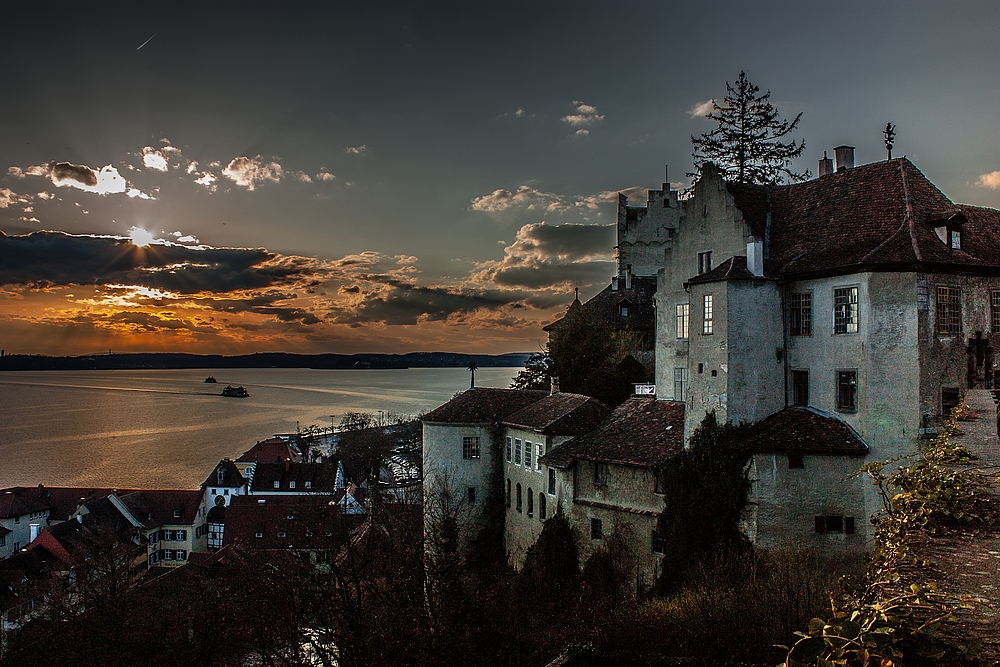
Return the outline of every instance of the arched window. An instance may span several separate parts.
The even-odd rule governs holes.
[[[511,503],[511,481],[509,477],[506,481],[506,491],[505,495],[506,507],[510,509]]]
[[[516,512],[522,512],[522,488],[520,482],[516,486]]]
[[[546,520],[546,499],[544,493],[539,493],[538,497],[539,515],[539,519],[542,521]]]
[[[528,486],[527,493],[527,516],[532,517],[534,513],[533,511],[534,507],[534,496],[532,488]]]

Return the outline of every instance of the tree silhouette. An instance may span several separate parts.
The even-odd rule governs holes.
[[[770,91],[758,96],[759,88],[751,83],[742,70],[735,84],[726,83],[727,93],[721,105],[713,99],[713,110],[704,116],[717,122],[717,128],[698,137],[691,136],[694,147],[693,156],[695,171],[687,176],[698,178],[705,163],[710,162],[719,167],[726,179],[737,182],[770,185],[804,181],[812,175],[808,170],[802,173],[793,172],[788,165],[803,153],[806,142],[780,141],[796,128],[801,116],[801,112],[790,122],[779,118],[778,110],[770,103]]]

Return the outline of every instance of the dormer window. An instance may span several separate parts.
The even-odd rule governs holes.
[[[224,469],[220,468],[217,473],[217,481],[219,486],[222,486],[224,483],[225,474]]]
[[[953,249],[961,249],[961,231],[956,229],[950,231],[950,247]]]
[[[181,510],[177,509],[176,508],[173,512],[174,519],[175,518],[180,518],[181,514]]]
[[[698,275],[704,274],[709,272],[713,269],[712,262],[712,251],[698,252]]]
[[[938,226],[934,228],[935,233],[941,241],[941,242],[952,249],[961,250],[961,228],[954,224]]]

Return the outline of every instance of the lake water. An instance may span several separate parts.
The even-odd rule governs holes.
[[[434,408],[469,386],[469,370],[461,368],[425,368],[400,370],[247,369],[13,372],[0,373],[0,488],[17,485],[90,486],[164,488],[197,488],[221,458],[238,456],[259,440],[312,425],[329,426],[347,411],[417,415]],[[483,368],[476,371],[476,386],[507,387],[519,368]],[[250,391],[250,398],[225,398],[218,394],[226,384],[244,385]],[[220,384],[204,384],[208,374],[214,375]]]

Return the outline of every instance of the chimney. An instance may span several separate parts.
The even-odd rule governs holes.
[[[751,240],[746,246],[747,268],[751,274],[757,277],[763,277],[764,272],[763,267],[763,242],[759,240]]]
[[[615,275],[617,276],[613,276],[612,281],[612,291],[618,291],[619,287],[619,276]]]
[[[834,172],[833,163],[832,159],[829,158],[826,151],[824,151],[823,159],[819,160],[818,175],[821,177],[830,174]]]
[[[834,148],[838,172],[847,169],[853,168],[855,165],[855,160],[854,155],[855,147],[843,145]]]
[[[552,394],[559,393],[560,389],[559,388],[559,378],[556,376],[552,376],[550,379],[550,395]]]

